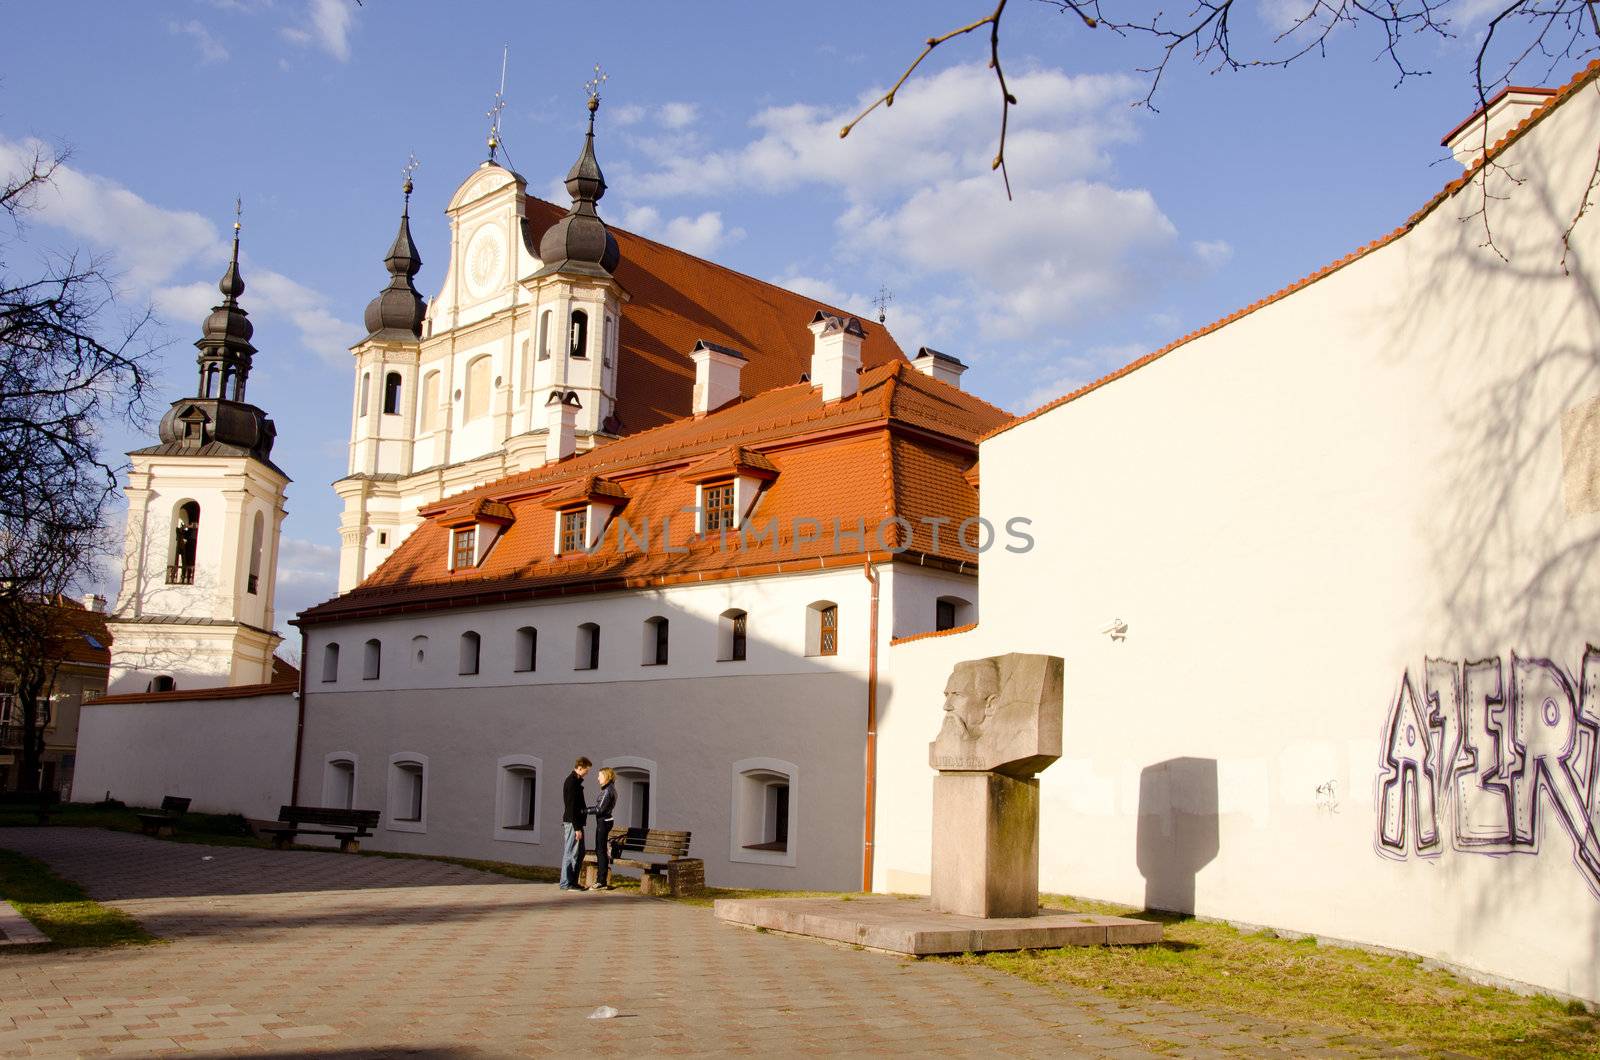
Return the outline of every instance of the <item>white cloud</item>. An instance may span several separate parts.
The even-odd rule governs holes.
[[[63,165],[56,169],[51,186],[43,189],[31,219],[64,230],[95,249],[109,253],[124,293],[150,299],[169,324],[194,328],[220,298],[215,279],[198,279],[195,274],[220,276],[230,248],[211,222],[195,212],[169,210],[151,203],[114,181]],[[347,345],[362,333],[356,325],[340,320],[330,311],[327,297],[269,268],[257,266],[247,258],[243,270],[246,283],[245,308],[257,319],[277,315],[291,322],[304,346],[343,367]],[[30,163],[37,142],[0,140],[0,179]]]
[[[193,39],[199,52],[201,63],[212,64],[226,60],[229,56],[228,50],[202,23],[195,19],[191,19],[185,22],[169,21],[169,31],[176,34],[187,35]]]
[[[285,28],[282,32],[285,38],[301,46],[318,47],[341,62],[348,61],[350,54],[349,36],[352,26],[355,8],[351,0],[307,0],[304,20],[301,24]]]
[[[687,102],[668,102],[661,105],[659,109],[659,119],[662,125],[669,129],[681,129],[694,123],[698,116],[698,108],[696,104]]]
[[[833,110],[805,104],[770,107],[758,113],[752,121],[760,136],[742,147],[702,155],[662,158],[657,172],[643,174],[630,190],[642,196],[709,194],[732,187],[779,191],[810,183],[832,184],[853,200],[891,196],[908,181],[920,184],[988,171],[998,135],[994,76],[982,63],[952,67],[930,77],[909,82],[892,108],[879,108],[844,141],[837,132],[860,108]],[[1108,147],[1133,137],[1133,115],[1124,104],[1136,95],[1138,82],[1124,76],[1072,75],[1049,69],[1028,71],[1011,79],[1012,90],[1025,105],[1014,108],[1006,152],[1015,180],[1031,172],[1062,179],[1105,167]],[[859,102],[864,105],[876,94],[868,91]]]
[[[1038,382],[1011,405],[1010,411],[1020,414],[1032,411],[1088,384],[1127,364],[1149,351],[1133,343],[1114,346],[1096,347],[1084,353],[1065,354],[1050,359],[1032,372]]]
[[[647,115],[647,109],[637,104],[623,104],[607,108],[606,120],[610,124],[623,127],[635,125],[644,120]]]
[[[652,206],[640,206],[623,211],[620,227],[645,235],[692,254],[705,256],[745,236],[744,228],[725,226],[719,211],[704,211],[697,215],[685,215],[664,219],[660,210]]]
[[[291,537],[285,537],[280,540],[276,573],[276,616],[280,627],[289,618],[310,606],[333,597],[337,592],[339,550],[333,546]]]
[[[1192,248],[1197,258],[1205,265],[1212,268],[1220,268],[1231,260],[1233,253],[1233,249],[1227,241],[1218,239],[1197,241],[1192,244]]]

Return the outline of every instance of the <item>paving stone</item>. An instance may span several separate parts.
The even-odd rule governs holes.
[[[1220,1040],[1249,1042],[1240,1052],[1270,1052],[1272,1044],[1222,1014],[1191,1014],[1173,1005],[1114,1001],[1093,990],[1047,988],[989,968],[920,961],[744,930],[717,922],[708,910],[621,893],[580,896],[436,862],[175,843],[90,829],[7,829],[0,844],[41,859],[99,900],[128,911],[168,945],[8,954],[0,973],[0,1053],[46,1055],[291,1053],[548,1055],[553,1053],[994,1055],[1013,1057],[1150,1056],[1163,1037],[1191,1055],[1215,1055]],[[628,939],[652,939],[651,960],[621,959]],[[626,1014],[608,1022],[585,1018],[602,1003]]]

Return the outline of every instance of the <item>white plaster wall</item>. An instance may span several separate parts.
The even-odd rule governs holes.
[[[72,799],[91,803],[109,794],[129,805],[158,806],[165,795],[190,796],[195,812],[238,813],[254,818],[275,819],[280,806],[289,802],[298,704],[292,694],[237,699],[118,704],[88,704],[81,708]]]
[[[1066,658],[1066,757],[1043,774],[1041,886],[1052,891],[1164,906],[1402,949],[1589,1000],[1600,999],[1600,881],[1586,880],[1551,789],[1540,794],[1538,845],[1498,858],[1452,848],[1454,805],[1446,803],[1440,849],[1399,859],[1378,853],[1380,739],[1406,673],[1423,696],[1426,659],[1500,659],[1509,683],[1512,653],[1548,660],[1575,675],[1588,642],[1600,641],[1600,516],[1563,507],[1562,413],[1600,393],[1600,310],[1592,270],[1600,259],[1600,224],[1580,223],[1563,274],[1561,238],[1592,168],[1597,93],[1591,86],[1554,114],[1503,158],[1526,182],[1498,185],[1490,223],[1509,265],[1484,248],[1471,192],[1443,205],[1398,242],[1301,291],[983,445],[982,510],[997,525],[1015,514],[1033,517],[1034,552],[985,556],[980,629],[891,649],[896,680],[883,725],[884,798],[879,817],[896,831],[880,848],[878,886],[905,885],[928,871],[926,743],[937,729],[943,679],[956,660],[1012,651],[1050,652]],[[1577,794],[1596,807],[1595,759],[1579,755]],[[1117,617],[1129,623],[1121,644],[1099,631]]]

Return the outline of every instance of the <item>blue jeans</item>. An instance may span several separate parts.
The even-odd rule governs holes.
[[[584,853],[584,835],[582,829],[570,823],[563,822],[563,851],[560,880],[561,887],[577,886],[579,879],[579,869]]]

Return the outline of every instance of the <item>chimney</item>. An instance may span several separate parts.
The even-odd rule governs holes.
[[[1463,167],[1470,168],[1482,154],[1486,146],[1491,148],[1508,132],[1556,94],[1556,89],[1512,86],[1500,91],[1441,141]]]
[[[810,379],[814,389],[820,388],[824,402],[831,402],[853,396],[858,389],[858,373],[861,367],[861,349],[864,333],[859,321],[852,317],[842,318],[818,310],[809,327],[814,336],[814,348],[811,360]]]
[[[98,594],[90,593],[84,595],[81,602],[87,611],[97,613],[103,613],[107,602],[106,597]]]
[[[693,413],[698,416],[716,410],[741,396],[740,376],[747,359],[736,350],[698,339],[690,355],[695,365],[695,381],[693,395]]]
[[[551,391],[546,404],[547,418],[546,463],[554,463],[573,455],[576,448],[576,418],[581,405],[576,391],[555,389]]]
[[[921,373],[959,389],[961,375],[967,370],[967,366],[957,358],[928,347],[921,347],[911,362],[911,367]]]

